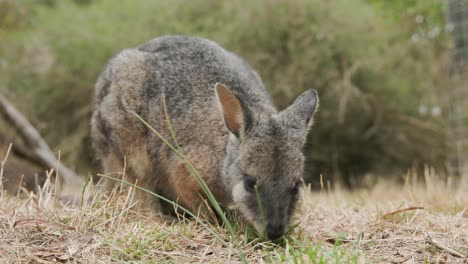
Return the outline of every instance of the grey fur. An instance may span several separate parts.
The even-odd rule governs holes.
[[[298,197],[294,192],[302,180],[304,157],[302,151],[314,112],[318,105],[318,96],[314,90],[305,91],[290,107],[279,113],[257,73],[242,59],[211,41],[202,38],[183,36],[162,36],[135,48],[123,50],[110,60],[96,83],[95,109],[92,119],[92,137],[94,146],[106,173],[124,171],[124,159],[127,179],[178,202],[192,211],[208,214],[203,195],[196,182],[186,170],[182,162],[155,134],[150,132],[131,112],[136,112],[168,140],[172,142],[162,106],[163,97],[178,142],[183,152],[201,175],[222,205],[235,208],[261,233],[266,232],[273,239],[282,235],[285,231]],[[231,100],[239,103],[242,116],[226,113],[235,104],[229,105],[215,91],[215,87]],[[255,193],[246,190],[245,179],[255,179],[264,217],[260,213]],[[160,204],[155,198],[141,194],[140,198],[146,206],[158,209]],[[234,125],[241,125],[240,129],[227,128],[230,116],[235,120]]]

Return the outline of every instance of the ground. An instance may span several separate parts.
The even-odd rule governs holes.
[[[172,263],[198,262],[213,263],[239,262],[260,263],[422,263],[468,263],[468,195],[466,183],[459,183],[457,187],[449,187],[450,181],[441,181],[428,170],[423,185],[415,176],[407,177],[405,185],[382,182],[370,189],[351,192],[333,188],[312,192],[306,188],[302,193],[301,204],[290,232],[278,245],[257,238],[249,228],[231,219],[234,227],[234,236],[230,235],[226,228],[211,224],[203,225],[194,220],[174,219],[135,210],[135,203],[131,201],[133,190],[123,190],[123,195],[95,196],[94,200],[77,206],[66,206],[56,203],[49,183],[37,194],[14,196],[0,190],[0,263],[47,263],[51,262],[94,263],[126,262],[151,263],[167,262]],[[88,187],[90,193],[94,187]]]

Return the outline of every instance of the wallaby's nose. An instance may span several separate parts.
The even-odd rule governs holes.
[[[267,224],[267,228],[266,229],[268,237],[271,240],[275,240],[282,236],[284,232],[284,226],[281,224],[269,224],[271,223]]]

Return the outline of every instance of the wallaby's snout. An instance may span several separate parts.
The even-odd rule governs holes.
[[[274,240],[278,239],[279,238],[284,234],[285,230],[285,225],[281,223],[277,224],[278,223],[268,223],[266,227],[266,232],[269,239]]]
[[[265,219],[264,234],[271,240],[276,240],[282,236],[286,231],[289,221],[291,215],[295,207],[298,198],[293,195],[295,194],[287,194],[282,196],[281,200],[276,199],[277,202],[271,204],[267,203],[264,207],[265,215]]]
[[[264,180],[258,181],[254,191],[239,191],[240,187],[234,190],[233,196],[236,206],[243,214],[248,221],[256,228],[258,233],[263,236],[272,240],[276,240],[280,237],[287,231],[290,220],[295,210],[299,197],[298,193],[301,185],[300,175],[302,169],[300,164],[295,164],[298,168],[290,171],[290,175],[284,174],[288,169],[283,172],[277,167],[273,169],[278,172],[270,174],[265,174]],[[282,179],[272,180],[271,182],[265,181],[277,177],[282,177]],[[239,182],[239,187],[243,184]]]

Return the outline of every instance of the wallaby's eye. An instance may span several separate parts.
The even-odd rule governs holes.
[[[302,184],[302,181],[298,181],[291,190],[291,194],[295,195],[296,194],[297,194]]]
[[[246,175],[244,175],[244,186],[245,190],[251,193],[254,193],[255,191],[256,183],[256,179],[250,176]]]

